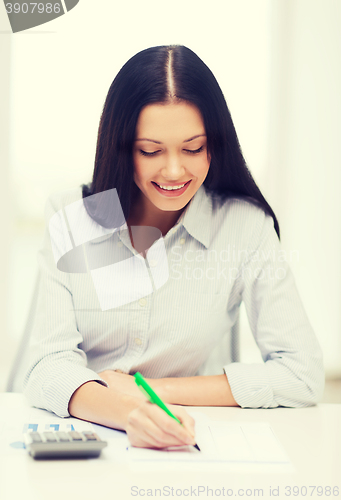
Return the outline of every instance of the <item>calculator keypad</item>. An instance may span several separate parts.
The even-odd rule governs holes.
[[[26,434],[26,447],[31,456],[35,458],[76,458],[97,457],[105,446],[107,446],[107,442],[101,440],[96,433],[90,431],[80,432],[75,431],[65,432],[59,431],[53,432],[49,431],[47,432],[33,432]]]

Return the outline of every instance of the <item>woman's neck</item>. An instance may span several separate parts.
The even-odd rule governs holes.
[[[137,198],[133,206],[127,222],[131,243],[135,250],[145,258],[148,250],[153,244],[157,240],[160,238],[160,232],[153,230],[143,230],[142,226],[158,229],[164,237],[168,232],[176,223],[179,218],[186,207],[176,211],[162,211],[150,203],[148,204],[141,203],[141,198]]]
[[[158,228],[164,237],[170,229],[174,226],[186,207],[176,211],[162,211],[150,203],[143,203],[140,197],[136,201],[133,206],[127,222],[128,227],[135,226],[146,226]]]

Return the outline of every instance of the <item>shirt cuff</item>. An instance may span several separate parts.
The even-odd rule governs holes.
[[[269,377],[264,365],[260,364],[249,364],[236,362],[225,366],[223,368],[228,380],[232,394],[237,404],[243,408],[274,408],[279,406],[274,400],[274,396]]]
[[[94,381],[108,387],[108,385],[104,380],[99,377],[97,373],[90,369],[78,366],[72,363],[68,363],[67,369],[63,370],[59,368],[57,373],[53,374],[53,370],[49,377],[45,379],[42,388],[44,408],[54,413],[60,417],[69,417],[71,416],[68,410],[69,402],[72,396],[77,389],[87,382]]]

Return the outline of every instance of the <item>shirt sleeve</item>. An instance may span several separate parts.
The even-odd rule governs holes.
[[[54,259],[48,223],[52,215],[58,213],[57,202],[49,198],[46,207],[46,214],[47,224],[42,248],[38,254],[39,286],[36,314],[31,334],[29,349],[29,367],[25,376],[23,386],[23,391],[32,406],[45,409],[52,412],[61,417],[69,417],[68,405],[72,395],[80,386],[89,381],[95,381],[107,386],[106,382],[99,377],[97,373],[87,368],[87,357],[85,352],[78,347],[82,342],[82,336],[77,327],[69,274],[59,271]]]
[[[243,408],[272,408],[280,406],[291,407],[305,407],[317,404],[322,396],[324,388],[324,372],[322,351],[306,314],[297,290],[293,276],[275,231],[272,217],[257,209],[258,217],[255,223],[247,258],[241,268],[239,278],[240,293],[245,306],[252,333],[260,350],[264,363],[247,364],[239,362],[228,364],[224,368],[235,401]]]

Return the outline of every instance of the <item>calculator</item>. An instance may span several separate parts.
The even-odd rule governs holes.
[[[89,431],[79,432],[75,431],[65,432],[58,431],[54,432],[48,432],[32,432],[25,434],[25,442],[26,448],[29,453],[34,459],[57,458],[91,458],[98,457],[103,449],[109,443],[102,441],[96,433]]]

